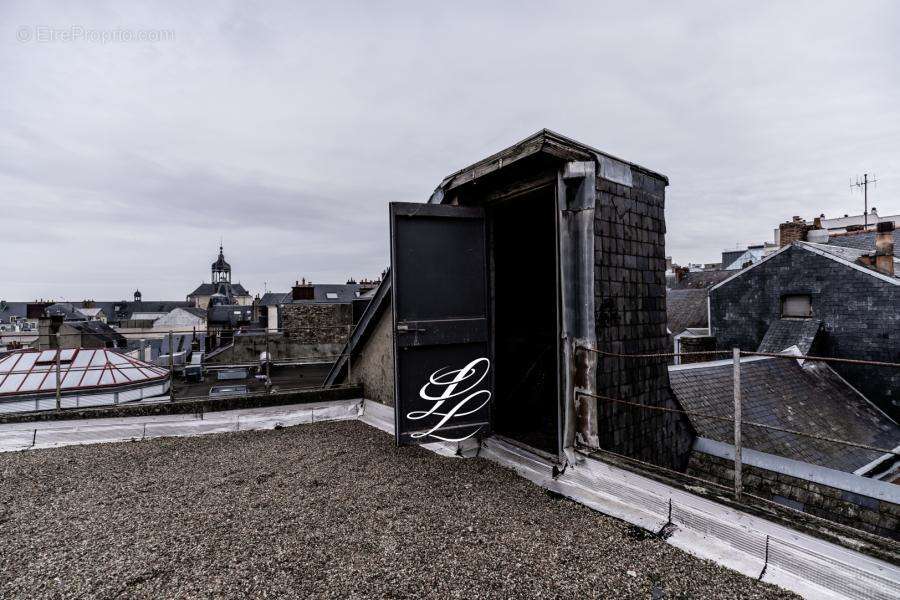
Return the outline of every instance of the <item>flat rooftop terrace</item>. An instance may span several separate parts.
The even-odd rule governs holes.
[[[273,430],[0,453],[0,598],[88,597],[264,597],[322,598],[373,597],[410,598],[482,597],[677,598],[795,598],[792,594],[689,555],[640,529],[551,494],[506,469],[483,459],[449,459],[419,448],[396,448],[389,436],[358,421],[316,423]]]

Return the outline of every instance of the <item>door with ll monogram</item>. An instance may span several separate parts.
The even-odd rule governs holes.
[[[395,379],[395,430],[398,445],[443,441],[456,442],[489,435],[493,378],[489,339],[486,231],[484,212],[479,208],[427,204],[391,203],[390,207]]]

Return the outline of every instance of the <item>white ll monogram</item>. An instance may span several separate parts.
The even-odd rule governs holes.
[[[442,367],[430,375],[429,380],[419,391],[420,399],[435,402],[428,411],[412,411],[406,415],[409,420],[420,420],[430,416],[439,417],[438,422],[426,431],[409,434],[412,438],[419,439],[427,436],[438,440],[450,442],[460,442],[473,436],[481,429],[481,425],[466,436],[457,438],[445,437],[435,433],[453,419],[473,414],[487,405],[491,398],[491,392],[486,389],[474,390],[486,377],[490,368],[490,361],[486,358],[477,358],[461,369],[448,371],[448,367]],[[449,410],[444,408],[445,404],[449,406],[452,402],[456,402]]]

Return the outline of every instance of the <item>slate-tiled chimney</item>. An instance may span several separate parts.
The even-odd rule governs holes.
[[[880,272],[893,276],[894,274],[894,253],[893,232],[895,227],[893,221],[885,221],[877,223],[875,245],[875,268]]]

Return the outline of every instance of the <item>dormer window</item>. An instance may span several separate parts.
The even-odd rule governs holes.
[[[811,295],[795,294],[793,295],[787,295],[782,297],[781,313],[782,318],[808,318],[812,316],[811,301]]]

